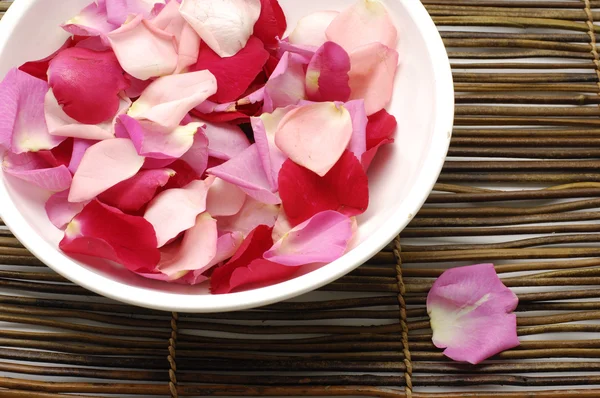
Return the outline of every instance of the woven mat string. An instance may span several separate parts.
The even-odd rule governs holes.
[[[401,335],[401,340],[403,349],[405,369],[406,397],[408,398],[412,398],[413,391],[412,378],[412,361],[409,344],[406,307],[406,303],[404,297],[406,290],[403,279],[402,270],[401,247],[400,236],[397,236],[394,241],[393,251],[396,262],[395,266],[397,282],[399,290],[398,298],[400,315]]]
[[[177,323],[178,319],[178,315],[176,312],[172,312],[172,315],[170,323],[171,327],[171,334],[169,340],[169,346],[168,348],[169,354],[167,358],[170,366],[169,373],[169,388],[172,398],[178,398],[177,385],[177,380],[176,373],[177,369],[176,360],[176,356],[177,336],[178,328]]]

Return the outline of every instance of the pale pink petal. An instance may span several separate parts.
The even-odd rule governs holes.
[[[243,206],[246,200],[246,194],[238,187],[217,177],[209,190],[207,200],[206,211],[214,217],[225,216],[232,216],[238,213]]]
[[[352,220],[343,214],[333,211],[325,211],[315,215],[310,219],[295,227],[274,244],[272,248],[263,255],[266,260],[289,266],[297,266],[315,263],[329,263],[339,258],[344,254],[353,235]]]
[[[317,11],[306,16],[300,19],[296,27],[289,37],[290,44],[313,46],[316,48],[320,46],[328,40],[325,33],[331,23],[340,13],[336,11]]]
[[[182,232],[187,230],[195,225],[195,220],[198,215],[206,210],[206,199],[208,191],[214,179],[210,177],[205,180],[194,180],[183,188],[169,189],[161,193],[150,202],[143,217],[150,222],[154,227],[157,235],[158,247],[163,246]]]
[[[291,111],[280,121],[275,137],[275,141],[278,148],[297,164],[310,170],[322,177],[334,166],[350,142],[353,129],[351,115],[343,105],[338,105],[332,102],[326,102],[307,105]]]
[[[317,46],[294,44],[288,41],[288,38],[283,40],[279,40],[279,45],[278,54],[280,58],[287,52],[295,54],[301,56],[303,61],[308,64],[308,63],[315,53],[319,47]]]
[[[69,202],[81,202],[92,199],[109,188],[125,180],[134,176],[141,168],[144,162],[144,158],[139,156],[133,144],[130,140],[121,138],[114,138],[98,142],[86,150],[74,176],[73,181],[69,195]]]
[[[366,111],[368,116],[372,115],[385,107],[389,102],[392,96],[394,81],[397,69],[399,56],[397,51],[378,43],[374,43],[358,48],[350,54],[351,64],[352,66],[349,74],[351,91],[351,99],[364,99]]]
[[[239,187],[250,196],[265,203],[274,204],[280,203],[280,198],[272,192],[266,173],[263,168],[258,149],[255,143],[235,157],[226,162],[221,165],[208,169],[207,172]]]
[[[134,102],[127,115],[140,120],[146,119],[166,127],[175,128],[186,116],[190,110],[199,105],[216,92],[217,86],[215,77],[208,71],[193,72],[162,77],[156,80],[146,88],[138,100]]]
[[[64,229],[69,222],[78,214],[83,210],[87,202],[75,203],[68,202],[68,191],[66,190],[53,195],[46,201],[45,208],[48,217],[54,226],[60,229]]]
[[[47,83],[15,68],[9,71],[0,85],[0,101],[2,105],[2,112],[0,118],[0,146],[10,150],[15,153],[19,153],[31,151],[48,150],[54,148],[66,139],[62,137],[55,137],[49,134],[44,115],[44,97],[49,88]]]
[[[281,208],[276,221],[273,228],[272,238],[274,242],[276,242],[283,238],[293,227],[289,221],[283,208]]]
[[[107,35],[113,50],[124,70],[131,75],[139,79],[144,80],[154,77],[168,75],[174,72],[178,64],[177,44],[174,36],[157,28],[148,21],[144,19],[142,15],[138,15],[135,19]]]
[[[193,110],[205,114],[225,112],[229,112],[233,113],[238,111],[238,106],[251,105],[260,102],[264,101],[265,97],[265,89],[266,88],[262,87],[240,99],[236,101],[221,104],[217,103],[207,100],[202,103]]]
[[[97,36],[111,32],[121,25],[108,22],[107,16],[106,0],[98,0],[93,2],[82,10],[78,14],[61,25],[62,28],[73,35],[84,36]]]
[[[266,204],[258,201],[252,198],[248,197],[245,202],[241,210],[235,216],[221,217],[217,217],[219,231],[224,232],[240,232],[245,237],[259,225],[265,225],[271,227],[274,225],[279,213],[280,206]]]
[[[50,167],[38,154],[29,152],[19,154],[15,154],[10,152],[5,155],[2,165],[2,168],[5,173],[30,183],[43,189],[55,192],[67,190],[71,186],[72,178],[71,174],[66,166]]]
[[[382,2],[378,0],[358,0],[355,4],[339,14],[330,24],[325,32],[328,39],[337,43],[343,47],[346,51],[350,52],[358,47],[376,42],[381,44],[390,48],[395,48],[397,44],[397,30],[386,8]]]
[[[344,102],[348,100],[351,93],[348,74],[351,68],[350,62],[350,58],[344,49],[334,42],[328,41],[321,46],[315,53],[307,67],[306,78],[306,90],[307,98],[314,101],[340,101]]]
[[[118,25],[122,25],[133,16],[140,15],[146,18],[151,18],[154,14],[155,8],[159,6],[164,6],[164,0],[106,0],[107,18],[109,22]]]
[[[516,315],[511,313],[516,309],[518,302],[517,296],[501,282],[496,273],[493,264],[481,264],[472,266],[453,268],[446,271],[435,281],[427,297],[427,308],[433,332],[433,342],[439,348],[446,348],[444,354],[452,359],[476,364],[498,353],[519,345],[516,328]]]
[[[201,38],[215,53],[222,57],[231,57],[244,48],[249,38],[253,32],[254,26],[259,17],[261,9],[261,0],[183,0],[179,11]]]
[[[73,144],[73,149],[70,161],[68,167],[71,173],[75,174],[86,150],[98,141],[90,140],[78,139],[74,139]]]
[[[242,152],[250,146],[250,142],[242,130],[237,126],[224,123],[210,123],[202,121],[201,122],[206,124],[204,132],[208,140],[208,152],[209,156],[219,159],[228,160]]]
[[[347,149],[354,153],[357,158],[361,159],[362,154],[366,152],[367,148],[366,132],[368,121],[364,104],[364,100],[353,100],[345,103],[344,106],[350,114],[352,121],[353,130],[351,139]]]
[[[305,81],[305,68],[308,62],[305,57],[292,53],[286,52],[281,59],[275,70],[265,85],[264,102],[263,112],[272,113],[275,109],[297,104],[301,100],[306,98]]]
[[[180,159],[184,161],[199,175],[201,175],[206,171],[209,157],[209,142],[204,130],[201,126],[197,131],[194,137],[193,143],[189,150]],[[195,123],[193,122],[187,125],[189,126]],[[196,124],[204,124],[196,122]]]

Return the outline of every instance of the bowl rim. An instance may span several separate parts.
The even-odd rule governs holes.
[[[188,312],[215,312],[234,311],[258,307],[289,299],[316,289],[334,281],[361,265],[381,250],[400,233],[422,206],[432,189],[442,169],[449,147],[454,117],[454,91],[452,73],[447,53],[435,24],[419,0],[399,0],[422,32],[428,53],[435,66],[433,70],[434,77],[436,118],[430,148],[425,160],[428,167],[422,167],[416,179],[429,189],[419,194],[413,189],[404,201],[402,208],[396,210],[381,227],[353,250],[352,261],[340,259],[292,280],[269,286],[248,291],[218,295],[197,295],[162,292],[146,288],[134,287],[93,272],[79,265],[39,236],[27,222],[13,202],[4,183],[0,183],[0,213],[6,225],[31,253],[60,275],[85,288],[106,297],[137,306],[167,311]],[[0,23],[0,53],[4,50],[10,34],[14,29],[22,15],[34,4],[34,0],[18,0],[10,7]]]

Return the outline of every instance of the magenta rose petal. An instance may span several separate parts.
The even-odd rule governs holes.
[[[317,101],[337,101],[346,102],[349,98],[351,93],[348,74],[351,68],[349,55],[342,47],[335,43],[328,41],[321,46],[315,53],[307,67],[306,78],[306,92],[308,100]]]
[[[246,236],[259,225],[266,225],[271,227],[275,224],[279,211],[279,206],[262,203],[250,197],[247,197],[240,211],[236,214],[232,216],[222,217],[217,217],[219,230],[223,232],[239,232]]]
[[[326,35],[328,39],[337,43],[343,47],[346,51],[350,52],[361,46],[377,42],[390,48],[395,48],[398,40],[396,28],[383,3],[377,0],[358,0],[356,3],[335,17],[326,30]]]
[[[75,174],[86,150],[98,141],[91,140],[77,139],[73,139],[73,146],[71,158],[68,167],[71,173]]]
[[[253,32],[254,26],[261,12],[261,0],[223,0],[216,2],[212,0],[183,0],[179,11],[201,38],[211,49],[221,57],[230,57],[235,55],[245,46]]]
[[[83,9],[78,14],[61,25],[62,28],[73,35],[84,36],[99,36],[110,32],[121,26],[107,21],[108,18],[106,4],[106,0],[98,0],[93,2]]]
[[[190,183],[183,188],[171,189],[164,191],[155,197],[149,204],[143,217],[150,222],[155,228],[159,247],[163,246],[182,232],[187,230],[193,226],[198,215],[206,210],[206,199],[208,191],[215,177],[210,177],[203,181],[197,180]]]
[[[49,191],[58,192],[66,190],[71,186],[72,180],[72,176],[68,168],[64,165],[52,167],[37,154],[29,152],[20,154],[16,154],[9,152],[5,156],[2,165],[3,171],[12,176],[28,182],[38,187]]]
[[[65,191],[59,192],[53,195],[46,201],[45,208],[48,218],[57,228],[62,229],[78,214],[83,210],[87,202],[77,203],[72,203],[68,201],[68,192],[66,189]]]
[[[164,1],[162,0],[151,1],[143,0],[106,0],[107,18],[108,22],[119,26],[125,23],[131,16],[140,15],[147,19],[152,17],[157,6],[164,6]]]
[[[480,264],[471,266],[454,268],[445,271],[434,283],[427,297],[427,310],[430,317],[434,344],[439,348],[445,348],[444,354],[454,360],[476,364],[496,354],[519,345],[516,327],[516,315],[512,313],[518,305],[518,297],[500,281],[492,264]]]
[[[279,47],[278,51],[279,57],[275,57],[278,63],[285,53],[288,52],[300,56],[305,63],[308,64],[320,46],[312,46],[308,45],[296,44],[291,43],[287,38],[283,40],[279,40]],[[275,64],[272,74],[276,68],[277,64]],[[269,61],[273,63],[273,60]]]
[[[336,11],[316,11],[300,19],[295,28],[289,36],[289,42],[296,45],[301,45],[312,46],[317,48],[324,44],[328,40],[325,32],[331,23],[340,13]]]
[[[305,70],[308,60],[304,57],[297,54],[286,52],[282,57],[274,72],[269,79],[265,86],[263,112],[272,113],[275,109],[291,105],[295,105],[301,100],[306,98],[305,79],[306,75]]]
[[[126,213],[134,213],[140,210],[142,207],[153,199],[158,189],[166,185],[170,178],[176,174],[172,169],[154,169],[152,170],[142,170],[132,177],[119,183],[100,194],[98,198],[101,202],[117,208]]]
[[[246,200],[247,195],[237,186],[217,177],[209,190],[207,198],[207,212],[214,217],[225,216],[232,216],[238,213],[242,208]]]
[[[116,209],[93,200],[68,224],[64,236],[59,245],[60,249],[68,254],[82,254],[111,260],[123,265],[131,271],[148,270],[154,269],[160,259],[160,253],[157,248],[155,232],[151,224],[141,217],[128,215]]]
[[[282,38],[287,28],[287,24],[286,17],[278,1],[279,0],[261,0],[261,11],[258,19],[254,26],[253,34],[265,44],[269,48],[276,48],[278,44],[278,38]]]
[[[394,143],[394,136],[397,126],[397,122],[394,116],[390,114],[384,109],[370,116],[369,116],[366,130],[367,150],[362,156],[361,161],[366,171],[368,169],[378,150],[383,145]]]
[[[130,140],[122,138],[115,138],[107,140],[101,141],[93,145],[86,150],[74,176],[69,195],[69,201],[74,202],[80,202],[92,199],[101,193],[121,182],[134,176],[141,168],[144,162],[144,158],[138,154],[133,144]]]
[[[339,258],[344,254],[353,235],[352,220],[346,216],[337,212],[329,210],[317,214],[288,232],[263,255],[266,260],[289,266],[297,266],[315,263],[329,263]]]
[[[206,124],[204,132],[208,140],[208,152],[209,156],[219,159],[228,160],[238,155],[250,146],[250,143],[247,137],[239,127],[223,123],[209,123],[201,121]]]

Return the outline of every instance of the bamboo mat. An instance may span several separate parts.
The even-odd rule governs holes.
[[[251,311],[213,315],[171,314],[125,306],[96,296],[63,280],[32,257],[7,230],[0,230],[0,264],[0,283],[0,397],[265,396],[478,397],[600,397],[600,209],[600,58],[596,42],[599,38],[600,0],[423,0],[441,31],[452,59],[457,93],[456,124],[448,161],[427,205],[395,242],[359,269],[327,287],[299,299]],[[424,302],[433,280],[448,266],[494,261],[505,283],[519,295],[518,327],[522,345],[476,367],[450,362],[432,344]],[[9,3],[0,0],[0,13]]]

